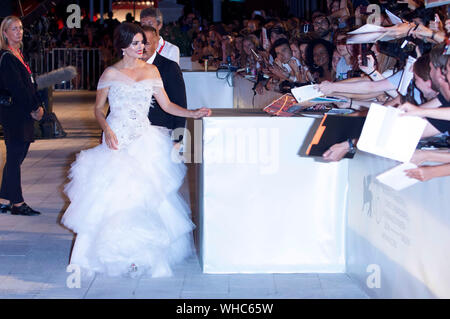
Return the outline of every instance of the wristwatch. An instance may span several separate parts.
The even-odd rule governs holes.
[[[349,145],[349,149],[348,153],[351,154],[355,154],[356,152],[356,148],[351,138],[350,137],[347,141]]]

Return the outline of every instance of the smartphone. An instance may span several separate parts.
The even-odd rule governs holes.
[[[368,65],[367,54],[367,44],[361,44],[361,50],[362,64],[363,66],[367,66]]]

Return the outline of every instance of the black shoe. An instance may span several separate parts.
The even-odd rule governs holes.
[[[0,204],[0,213],[7,213],[9,210],[11,213],[12,207],[12,205]]]
[[[14,215],[18,215],[31,216],[40,215],[40,212],[36,211],[32,209],[25,203],[24,202],[21,206],[17,207],[13,205],[12,207],[11,214]]]

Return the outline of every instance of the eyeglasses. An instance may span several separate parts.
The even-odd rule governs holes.
[[[325,18],[321,19],[319,19],[314,21],[313,24],[314,25],[322,25],[329,24],[327,19]]]

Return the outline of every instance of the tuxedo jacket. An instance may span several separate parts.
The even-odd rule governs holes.
[[[162,79],[165,90],[171,102],[172,102],[184,108],[187,108],[186,90],[184,80],[181,70],[177,63],[166,58],[157,53],[153,63],[157,67]],[[165,112],[153,97],[153,107],[150,108],[149,113],[149,119],[152,125],[167,127],[168,129],[185,128],[185,118],[172,115]]]

